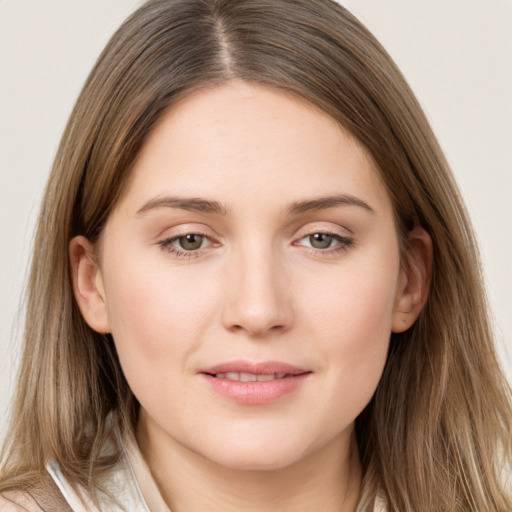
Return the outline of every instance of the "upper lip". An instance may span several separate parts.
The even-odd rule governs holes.
[[[258,375],[275,374],[298,375],[311,372],[310,371],[287,363],[276,361],[253,362],[241,360],[237,361],[231,361],[208,367],[201,369],[200,373],[213,375],[221,373],[228,373],[232,372],[241,373],[248,373]]]

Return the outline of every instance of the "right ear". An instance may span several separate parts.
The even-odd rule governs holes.
[[[77,236],[72,239],[69,245],[69,253],[74,294],[80,310],[84,319],[91,328],[97,332],[102,333],[110,333],[110,325],[105,294],[102,277],[93,246],[85,236]]]

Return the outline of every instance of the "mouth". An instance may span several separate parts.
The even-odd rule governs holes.
[[[313,372],[284,363],[276,362],[253,363],[238,361],[223,364],[201,370],[200,373],[213,391],[240,404],[249,405],[261,405],[271,403],[301,388]]]
[[[283,373],[259,374],[248,373],[246,372],[228,372],[224,373],[220,372],[222,373],[210,374],[213,377],[220,379],[225,379],[233,381],[246,382],[260,382],[271,381],[285,378],[294,375]]]

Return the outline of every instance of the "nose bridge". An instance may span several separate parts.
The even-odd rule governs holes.
[[[270,331],[283,330],[288,327],[291,320],[291,306],[288,300],[284,274],[279,252],[275,250],[267,239],[265,245],[254,241],[243,246],[232,254],[230,274],[232,292],[225,305],[223,320],[226,327],[231,330],[243,330],[254,336],[260,336]]]

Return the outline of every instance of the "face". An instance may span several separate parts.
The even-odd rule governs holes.
[[[373,395],[384,367],[390,335],[397,322],[408,280],[401,268],[392,205],[372,161],[356,141],[325,114],[304,101],[271,89],[234,81],[218,87],[194,93],[167,112],[146,141],[136,161],[129,185],[106,224],[101,246],[100,263],[91,285],[97,290],[97,305],[88,309],[78,298],[84,315],[94,329],[112,332],[124,373],[141,406],[141,420],[145,427],[170,443],[226,467],[262,469],[284,467],[330,446],[341,446],[352,434],[354,421]]]

